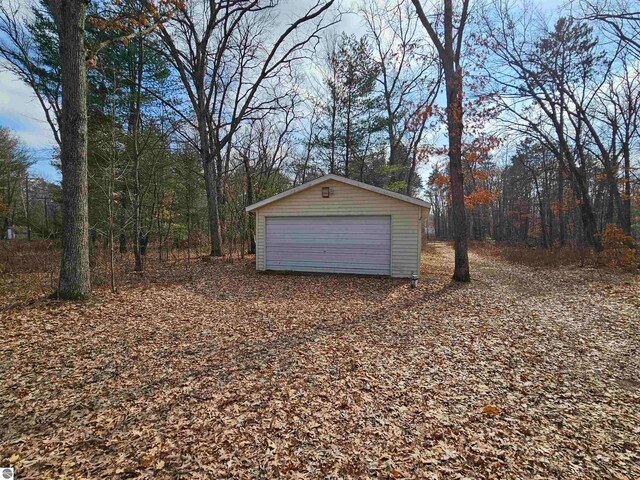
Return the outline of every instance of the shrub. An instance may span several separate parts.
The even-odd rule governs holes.
[[[603,250],[598,259],[605,265],[614,268],[619,268],[632,271],[640,268],[640,250],[633,238],[625,234],[623,230],[611,224],[607,224],[605,229],[601,236]]]

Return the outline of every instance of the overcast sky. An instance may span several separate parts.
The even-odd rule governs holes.
[[[0,71],[0,126],[9,128],[17,134],[32,152],[35,163],[32,169],[32,173],[51,181],[59,181],[59,175],[57,171],[51,164],[55,141],[40,106],[29,88],[9,73]],[[334,27],[335,32],[359,33],[363,31],[360,19],[357,14],[344,14],[339,24]],[[314,0],[282,0],[281,5],[285,17],[294,17],[305,3],[312,4]],[[554,4],[556,0],[533,0],[538,4],[549,6]],[[428,168],[421,168],[422,175],[428,172]],[[349,2],[343,2],[343,6],[348,6]]]

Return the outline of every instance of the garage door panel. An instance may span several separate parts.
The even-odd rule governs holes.
[[[377,269],[372,266],[370,262],[363,260],[359,262],[349,262],[347,266],[344,261],[311,261],[303,260],[299,261],[293,260],[285,260],[278,262],[281,265],[286,266],[315,267],[338,268],[338,267],[348,269]]]
[[[267,217],[271,219],[277,219],[279,225],[299,225],[301,220],[304,219],[304,223],[306,226],[315,224],[325,226],[327,222],[327,219],[331,219],[331,223],[335,225],[339,224],[342,225],[369,224],[376,225],[380,225],[380,219],[389,218],[388,216],[384,215],[319,215],[315,216],[294,215],[290,216]]]
[[[329,232],[320,230],[316,231],[295,231],[275,232],[270,232],[270,239],[277,239],[281,241],[292,240],[296,241],[300,240],[309,241],[323,241],[329,243],[333,243],[345,239],[381,240],[385,240],[389,238],[388,232],[382,231],[353,232],[345,231],[335,231]],[[328,236],[330,232],[332,236]]]
[[[271,247],[270,252],[273,258],[279,257],[283,259],[290,258],[294,258],[294,256],[299,256],[302,258],[314,258],[309,255],[315,254],[330,253],[334,256],[346,256],[344,257],[359,255],[363,255],[367,258],[372,257],[379,257],[385,259],[389,259],[389,254],[384,252],[370,251],[363,251],[369,246],[364,244],[360,247],[352,248],[344,248],[332,251],[322,247],[305,249],[297,248],[292,248],[284,249]]]
[[[272,270],[281,270],[348,273],[379,274],[388,275],[390,271],[391,222],[389,216],[350,216],[332,217],[266,217],[266,268]]]
[[[370,249],[375,247],[383,249],[388,245],[388,241],[384,239],[374,239],[368,240],[360,239],[344,238],[338,243],[328,243],[318,238],[308,241],[302,237],[298,237],[296,242],[288,238],[286,242],[278,243],[272,239],[270,245],[274,248],[287,251],[290,249],[298,249],[302,251],[306,251],[313,248],[325,249],[333,249],[337,248],[341,251],[344,249],[351,249],[366,248]]]
[[[354,224],[336,223],[338,222],[332,224],[340,227],[340,232],[346,233],[345,232],[357,234],[362,232],[365,227],[367,232],[387,233],[386,226],[374,223],[362,223]],[[305,224],[305,231],[302,233],[321,233],[326,231],[326,223],[325,225],[318,223],[312,223],[310,224]],[[279,225],[279,233],[291,233],[298,232],[297,224],[283,223]],[[291,222],[291,219],[287,219],[286,222]]]
[[[269,268],[269,270],[294,271],[299,272],[330,273],[341,273],[371,275],[385,275],[388,273],[381,273],[379,269],[365,266],[358,266],[354,267],[350,266],[345,266],[343,263],[334,265],[316,264],[310,264],[292,263],[290,264],[283,264],[281,268]]]
[[[327,241],[329,243],[335,243],[335,240],[354,238],[358,239],[359,238],[367,240],[370,239],[388,239],[388,233],[382,231],[378,232],[373,232],[375,231],[365,233],[359,232],[343,232],[345,231],[332,232],[331,238],[327,236],[327,232],[322,231],[310,232],[300,232],[291,231],[287,232],[270,233],[271,238],[283,240],[292,239],[303,239],[307,241],[319,240]]]
[[[388,237],[384,237],[380,235],[373,235],[369,237],[350,235],[329,235],[317,234],[312,236],[304,235],[286,235],[269,237],[272,245],[296,245],[300,246],[305,245],[325,245],[329,246],[336,245],[360,244],[371,245],[389,245]]]
[[[308,253],[295,253],[277,252],[270,256],[270,262],[274,264],[276,263],[295,262],[301,263],[303,262],[308,263],[312,262],[325,264],[340,263],[348,262],[349,264],[378,265],[383,265],[388,264],[389,256],[381,254],[370,254],[361,251],[360,253],[353,252],[347,253],[333,253],[325,259],[322,259],[318,256],[313,257]],[[310,257],[317,260],[309,260]],[[325,252],[318,252],[319,254]]]

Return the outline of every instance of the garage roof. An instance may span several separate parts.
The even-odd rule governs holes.
[[[348,178],[333,174],[328,174],[311,181],[290,189],[279,194],[270,197],[247,207],[245,211],[250,212],[264,206],[292,195],[329,180],[333,180],[364,189],[402,201],[416,205],[425,208],[430,209],[431,205],[427,202],[405,195],[387,190]]]

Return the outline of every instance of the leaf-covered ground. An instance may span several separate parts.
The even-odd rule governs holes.
[[[424,253],[423,280],[415,291],[405,281],[375,278],[257,274],[249,261],[199,263],[148,273],[115,295],[102,290],[86,304],[67,304],[44,299],[41,293],[26,294],[24,278],[16,276],[0,279],[3,343],[0,367],[0,463],[15,463],[19,479],[68,478],[541,478],[597,478],[640,479],[640,283],[636,277],[589,269],[535,269],[472,255],[474,283],[460,286],[449,282],[453,254],[447,245],[437,244]]]

